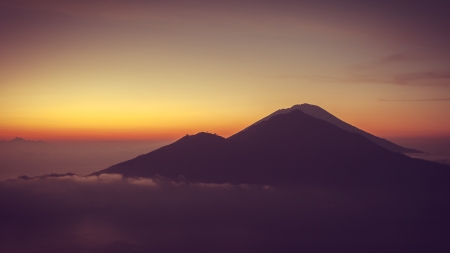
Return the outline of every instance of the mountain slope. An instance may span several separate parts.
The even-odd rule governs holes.
[[[450,167],[426,161],[410,158],[402,154],[390,151],[372,142],[360,135],[346,131],[334,125],[306,114],[298,109],[290,112],[277,115],[253,125],[226,139],[215,135],[204,133],[184,137],[176,142],[149,153],[92,174],[117,173],[129,177],[153,177],[158,175],[174,179],[182,176],[190,181],[211,183],[262,184],[276,185],[281,184],[297,184],[344,188],[368,188],[377,187],[396,188],[401,187],[410,189],[420,187],[439,189],[447,189],[447,183],[450,178]]]
[[[276,115],[283,114],[296,110],[300,110],[307,114],[320,119],[324,120],[345,130],[351,132],[360,134],[367,138],[373,142],[385,148],[395,152],[406,153],[423,153],[420,151],[403,147],[393,143],[387,140],[373,135],[351,125],[341,120],[320,107],[319,106],[307,104],[303,104],[295,105],[290,108],[277,110],[277,111],[255,123],[256,124],[266,120]]]
[[[224,145],[226,141],[223,137],[207,133],[199,133],[192,136],[188,135],[169,145],[160,148],[145,155],[139,156],[131,160],[123,162],[101,171],[92,174],[97,175],[104,173],[122,174],[126,177],[153,177],[158,175],[174,179],[180,176],[186,176],[197,181],[210,182],[215,178],[219,177],[219,175],[212,177],[208,176],[213,172],[213,168],[216,163],[220,163],[219,159],[221,153],[224,149]]]

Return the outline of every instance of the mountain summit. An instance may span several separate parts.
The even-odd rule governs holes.
[[[371,141],[387,149],[395,152],[406,153],[423,153],[420,151],[403,147],[391,142],[387,140],[373,135],[360,129],[341,120],[325,110],[318,106],[305,103],[301,104],[295,105],[290,108],[277,110],[277,111],[255,123],[256,124],[269,119],[276,115],[283,114],[291,112],[295,110],[299,110],[318,119],[326,121],[344,130],[362,135]]]
[[[410,189],[421,187],[440,190],[450,188],[446,185],[450,177],[450,167],[436,163],[410,158],[400,153],[393,152],[374,143],[360,134],[347,131],[328,122],[309,115],[300,110],[293,110],[289,112],[278,114],[251,126],[226,139],[213,134],[203,133],[184,137],[173,143],[149,153],[118,164],[92,174],[97,175],[104,173],[121,174],[126,177],[151,177],[160,176],[176,180],[181,176],[191,182],[276,185],[289,184],[344,188],[395,188],[399,187]]]
[[[9,141],[10,142],[17,142],[15,143],[22,142],[28,142],[24,139],[19,137],[15,137],[15,138]]]
[[[10,148],[18,148],[27,149],[32,148],[47,147],[50,145],[49,144],[40,140],[38,141],[33,141],[24,139],[20,137],[15,137],[15,138],[8,141],[0,141],[0,149],[1,147]]]

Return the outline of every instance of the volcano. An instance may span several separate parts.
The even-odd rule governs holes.
[[[248,184],[281,185],[285,184],[312,185],[323,187],[353,188],[386,188],[417,189],[423,187],[430,189],[447,191],[450,178],[450,167],[445,165],[408,157],[377,144],[362,134],[346,130],[341,127],[297,109],[292,109],[281,113],[277,112],[227,138],[204,132],[193,135],[187,135],[174,143],[92,174],[97,175],[105,173],[120,174],[126,177],[161,177],[177,180],[181,178],[192,182]]]
[[[295,105],[290,108],[277,110],[277,111],[262,119],[256,123],[267,120],[276,115],[283,114],[290,112],[294,110],[299,110],[305,113],[314,117],[328,122],[344,130],[355,133],[359,134],[365,137],[376,144],[394,152],[407,153],[422,153],[421,151],[413,149],[403,147],[387,140],[373,135],[360,129],[341,120],[327,111],[318,106],[305,103],[301,104]]]

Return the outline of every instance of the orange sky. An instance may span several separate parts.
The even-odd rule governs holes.
[[[450,136],[450,36],[443,32],[450,22],[439,6],[409,6],[404,10],[397,5],[362,1],[345,1],[338,5],[331,0],[314,4],[298,1],[242,1],[238,3],[209,1],[174,1],[170,4],[140,1],[38,1],[2,1],[0,10],[0,139],[9,139],[18,136],[28,139],[59,140],[90,139],[172,139],[202,131],[214,132],[227,137],[278,109],[301,103],[316,104],[345,121],[371,133],[384,137],[435,136]]]

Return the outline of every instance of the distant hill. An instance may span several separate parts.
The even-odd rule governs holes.
[[[0,141],[0,147],[17,148],[32,148],[39,147],[37,148],[46,147],[52,146],[50,144],[39,140],[40,141],[34,141],[26,140],[22,138],[18,137],[8,141]]]
[[[76,176],[76,174],[72,173],[59,174],[57,173],[52,173],[50,174],[45,174],[37,176],[30,177],[25,175],[20,176],[16,179],[28,180],[37,179],[56,178],[67,177],[73,176]],[[12,180],[16,180],[14,179],[10,179],[10,181]]]
[[[277,111],[255,123],[256,124],[266,120],[276,115],[283,114],[296,110],[299,110],[307,114],[319,119],[324,120],[340,128],[350,132],[357,133],[365,137],[375,143],[385,148],[395,152],[406,153],[423,153],[417,150],[403,147],[382,138],[380,138],[364,131],[345,122],[336,117],[320,107],[315,105],[305,103],[303,104],[295,105],[290,108],[277,110]]]
[[[216,135],[204,133],[184,137],[177,141],[147,154],[113,166],[92,174],[113,173],[121,174],[126,177],[151,177],[160,176],[174,179],[185,178],[189,181],[213,183],[266,184],[272,185],[287,184],[297,184],[344,188],[371,188],[432,189],[447,190],[450,177],[450,167],[448,166],[422,160],[410,158],[400,153],[393,152],[374,143],[360,134],[350,132],[298,110],[293,110],[286,113],[281,113],[259,122],[226,139]]]

